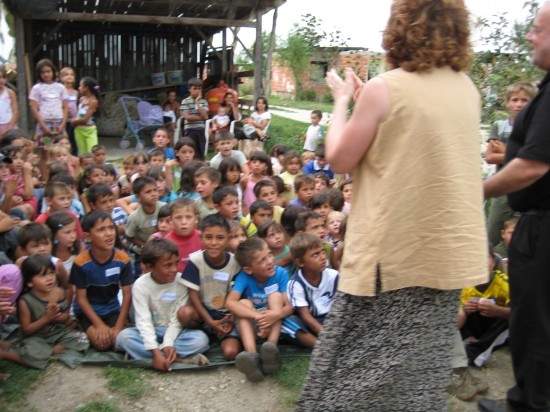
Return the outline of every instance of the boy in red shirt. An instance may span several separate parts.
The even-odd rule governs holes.
[[[199,219],[197,207],[193,201],[189,199],[179,199],[170,205],[170,209],[172,226],[172,230],[166,235],[165,239],[171,241],[178,247],[179,255],[178,272],[183,272],[190,254],[194,252],[202,249],[202,243],[200,237],[200,233],[197,229]]]

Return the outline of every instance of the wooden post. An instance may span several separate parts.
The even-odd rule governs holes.
[[[256,17],[256,39],[255,44],[254,67],[254,98],[256,99],[263,95],[262,68],[262,16],[261,11],[257,9],[255,13]]]
[[[225,27],[222,32],[222,79],[227,82],[227,73],[228,69],[227,64],[227,30]]]
[[[29,117],[27,101],[28,92],[26,75],[25,56],[25,39],[24,20],[20,17],[14,14],[15,24],[16,59],[17,69],[17,87],[18,107],[20,115],[19,120],[19,127],[24,131],[28,133],[30,130]]]
[[[266,64],[265,82],[264,87],[265,93],[268,98],[271,94],[271,89],[272,67],[272,63],[273,55],[276,43],[276,26],[278,15],[278,8],[275,8],[273,16],[272,25],[272,31],[271,29],[269,48],[267,53]]]

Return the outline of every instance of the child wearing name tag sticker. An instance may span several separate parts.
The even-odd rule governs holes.
[[[78,321],[87,335],[91,345],[98,350],[108,350],[114,345],[116,337],[126,324],[131,303],[131,286],[134,281],[134,275],[130,259],[126,252],[115,248],[116,234],[116,228],[109,213],[96,210],[85,216],[82,222],[83,229],[91,246],[76,257],[71,270],[70,281],[76,288],[76,302],[74,310]],[[122,288],[122,304],[117,300],[118,290]]]
[[[178,310],[189,301],[187,287],[177,280],[179,274],[177,269],[179,258],[178,248],[172,243],[165,239],[151,239],[145,245],[142,252],[142,263],[149,272],[142,275],[132,286],[133,305],[135,312],[135,327],[126,328],[117,336],[116,343],[117,350],[125,351],[135,360],[152,359],[152,366],[156,369],[162,371],[169,371],[173,363],[179,358],[188,358],[186,361],[202,365],[208,362],[207,358],[200,354],[208,350],[208,338],[205,333],[199,330],[183,329],[177,317]]]
[[[189,288],[189,303],[178,311],[178,318],[184,327],[193,328],[203,327],[208,334],[219,339],[224,357],[228,360],[234,360],[241,348],[233,317],[225,307],[226,296],[230,290],[233,277],[239,272],[240,267],[232,253],[226,252],[229,239],[230,227],[226,219],[218,213],[206,217],[201,223],[201,238],[204,249],[191,254],[185,270],[182,274],[183,284]]]
[[[277,345],[281,333],[299,342],[307,332],[299,318],[293,315],[293,309],[287,298],[287,290],[288,276],[286,270],[276,266],[274,257],[265,241],[257,237],[253,237],[240,244],[237,249],[236,258],[244,270],[237,275],[233,287],[226,300],[226,306],[233,315],[238,318],[238,327],[244,349],[236,358],[236,365],[239,371],[245,374],[249,381],[256,382],[263,380],[265,374],[275,373],[280,367],[280,359]],[[256,341],[258,337],[264,341],[258,354]]]

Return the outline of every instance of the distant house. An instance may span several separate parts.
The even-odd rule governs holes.
[[[326,85],[325,78],[327,72],[332,68],[340,70],[346,67],[352,67],[359,77],[366,80],[372,76],[375,69],[379,65],[372,65],[370,61],[379,61],[380,56],[376,53],[369,52],[367,48],[353,47],[330,47],[315,49],[310,60],[310,68],[303,80],[304,86],[304,92],[308,97],[320,100],[326,99],[330,92]],[[294,78],[290,69],[275,58],[273,64],[271,86],[272,94],[293,98],[295,97],[296,87]]]

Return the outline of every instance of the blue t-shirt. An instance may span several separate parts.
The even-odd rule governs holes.
[[[232,290],[240,293],[241,297],[252,301],[256,309],[267,308],[267,303],[268,295],[275,292],[286,293],[288,281],[288,274],[286,270],[276,265],[275,273],[263,283],[259,282],[251,275],[243,271],[237,274]]]
[[[164,149],[164,153],[166,160],[171,160],[175,159],[175,153],[173,148],[171,147],[167,147]],[[151,148],[148,153],[149,155],[154,151],[158,149],[155,147]]]
[[[133,284],[134,280],[134,276],[131,261],[127,254],[123,250],[114,249],[111,259],[104,263],[98,263],[89,250],[82,252],[75,258],[70,275],[70,283],[76,286],[77,289],[86,289],[87,298],[97,315],[104,316],[120,310],[120,305],[117,297],[120,286],[125,286]],[[75,302],[75,314],[82,314],[80,307]]]
[[[317,161],[318,160],[311,160],[305,164],[303,168],[303,173],[306,175],[311,175],[320,172],[324,173],[329,179],[333,179],[334,177],[334,173],[331,169],[329,165],[327,163],[324,167],[320,167]]]

